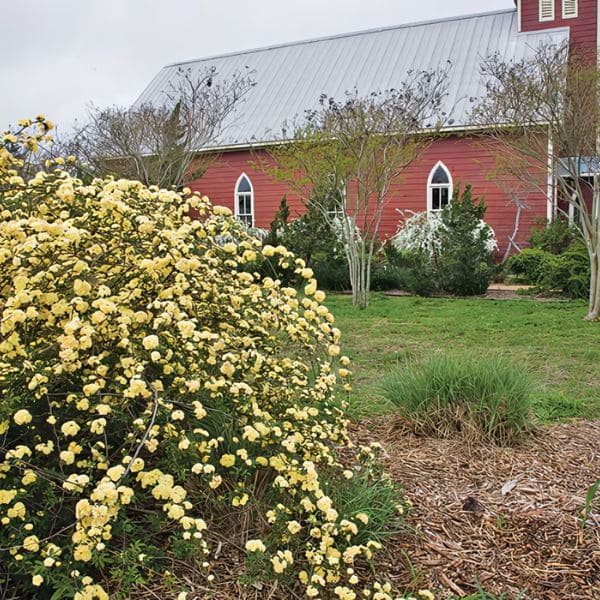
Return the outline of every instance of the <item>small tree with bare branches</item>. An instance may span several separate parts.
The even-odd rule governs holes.
[[[485,128],[485,138],[501,149],[499,153],[499,163],[503,171],[547,194],[557,195],[565,205],[572,207],[576,225],[584,238],[590,259],[591,273],[588,320],[600,319],[600,148],[599,143],[600,85],[600,72],[595,62],[584,56],[569,56],[568,48],[546,45],[538,48],[531,58],[515,62],[506,62],[498,55],[489,58],[482,63],[482,74],[487,82],[487,95],[475,106],[474,114],[476,121]],[[554,210],[561,210],[556,204]]]
[[[323,95],[316,110],[307,111],[303,122],[293,127],[286,143],[273,147],[269,152],[274,161],[266,166],[267,171],[290,186],[307,206],[314,206],[325,221],[338,232],[344,246],[355,308],[367,308],[370,285],[371,266],[385,204],[392,184],[431,141],[433,135],[419,135],[428,123],[435,126],[442,117],[441,110],[446,91],[448,69],[410,73],[398,88],[361,97],[356,90],[348,93],[342,101]]]
[[[62,146],[61,153],[76,155],[79,165],[85,165],[95,176],[115,175],[139,180],[148,185],[163,187],[179,187],[202,174],[214,154],[199,155],[198,151],[210,145],[225,129],[227,120],[254,84],[253,75],[250,71],[237,72],[229,79],[221,78],[215,67],[207,67],[200,72],[179,68],[177,75],[163,92],[161,104],[142,104],[129,109],[117,106],[105,108],[92,107],[89,111],[87,123],[77,129]]]

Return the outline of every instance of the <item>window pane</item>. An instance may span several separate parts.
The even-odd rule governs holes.
[[[431,210],[436,211],[442,210],[449,204],[450,200],[450,187],[442,186],[437,187],[431,187]]]
[[[440,208],[443,208],[447,206],[449,202],[449,188],[442,188],[438,191],[440,191]]]
[[[440,188],[433,188],[432,191],[432,210],[440,210],[441,206],[440,205]]]
[[[444,169],[440,164],[436,170],[433,175],[431,183],[434,184],[448,184],[450,183],[448,175]]]
[[[240,181],[238,185],[237,191],[240,193],[247,193],[251,192],[251,187],[249,182],[248,179],[244,176]]]

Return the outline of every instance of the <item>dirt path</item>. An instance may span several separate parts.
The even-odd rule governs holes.
[[[581,422],[544,428],[519,449],[509,449],[477,445],[467,446],[463,441],[420,438],[394,430],[388,421],[367,422],[355,431],[355,437],[362,442],[377,440],[384,445],[389,473],[403,485],[415,508],[408,522],[421,532],[416,542],[412,535],[397,537],[391,550],[390,575],[400,586],[412,583],[417,586],[444,590],[446,597],[465,596],[476,591],[475,578],[488,593],[505,594],[505,599],[522,597],[534,600],[600,599],[600,510],[595,513],[582,533],[580,517],[588,487],[600,476],[600,422]]]

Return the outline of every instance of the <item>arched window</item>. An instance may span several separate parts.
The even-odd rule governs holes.
[[[244,172],[239,178],[236,184],[234,203],[234,214],[239,220],[249,227],[254,227],[254,207],[253,188],[250,180]]]
[[[428,213],[440,211],[444,209],[450,202],[452,198],[452,192],[453,188],[452,179],[449,171],[445,165],[440,161],[434,167],[429,175],[428,184],[428,196],[427,209]]]

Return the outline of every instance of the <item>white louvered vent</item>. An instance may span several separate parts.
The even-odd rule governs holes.
[[[555,0],[539,0],[539,7],[540,11],[539,16],[540,21],[552,21],[555,19],[555,15],[554,8]]]
[[[578,0],[562,0],[562,18],[564,19],[577,18],[578,14]]]

